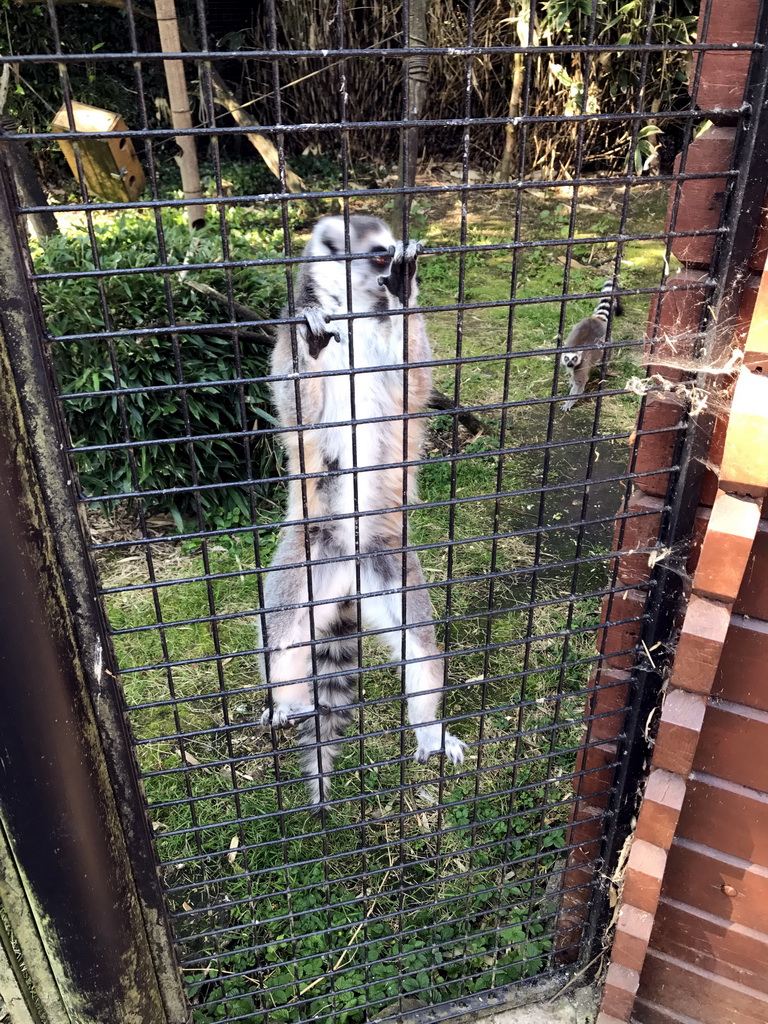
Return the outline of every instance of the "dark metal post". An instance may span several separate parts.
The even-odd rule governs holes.
[[[178,1024],[188,1018],[155,879],[149,874],[151,848],[121,725],[122,718],[110,675],[109,648],[102,640],[92,583],[87,572],[79,526],[68,488],[42,347],[42,329],[26,270],[26,256],[16,224],[10,168],[0,143],[0,565],[3,571],[0,586],[0,826],[7,842],[0,855],[9,858],[31,912],[56,985],[53,1019],[60,1020],[62,1003],[69,1018],[85,1024]],[[15,907],[3,904],[24,956],[40,955],[24,946],[24,928],[17,928]],[[106,722],[109,730],[103,741],[98,728]],[[45,1010],[46,991],[36,993]]]
[[[41,186],[31,157],[24,143],[16,141],[8,150],[15,183],[24,206],[46,207],[47,203],[46,195]],[[47,238],[59,231],[55,215],[51,212],[42,210],[27,215],[27,223],[33,236],[38,239]],[[6,115],[0,115],[0,131],[12,138],[17,133],[17,125],[14,119]]]

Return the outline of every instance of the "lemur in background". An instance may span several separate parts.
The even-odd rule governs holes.
[[[406,352],[402,316],[391,312],[418,305],[416,262],[422,245],[397,243],[382,220],[356,214],[348,218],[349,250],[345,241],[344,217],[324,217],[316,225],[303,254],[307,258],[366,253],[363,259],[301,263],[295,286],[295,315],[305,321],[295,327],[295,346],[289,325],[279,327],[271,364],[273,398],[281,426],[311,425],[313,429],[282,434],[290,471],[287,518],[264,588],[266,665],[272,705],[262,716],[262,725],[281,730],[298,718],[297,740],[311,803],[316,807],[328,800],[329,778],[342,736],[353,719],[358,663],[358,602],[365,629],[380,630],[396,661],[402,658],[402,629],[405,625],[405,683],[409,720],[417,739],[416,761],[423,763],[441,748],[452,763],[462,762],[464,745],[437,719],[444,670],[435,639],[430,599],[416,553],[403,550],[403,491],[407,471],[407,503],[416,501],[416,464],[422,453],[425,419],[402,417],[424,410],[431,390],[430,350],[422,314],[409,314]],[[351,320],[328,317],[352,312],[373,314]],[[312,567],[306,565],[305,528],[309,537]],[[311,645],[314,636],[317,677],[313,680]],[[353,345],[354,376],[350,370],[350,329]],[[405,617],[402,585],[405,559]],[[347,264],[352,285],[348,302]],[[357,508],[358,550],[354,542]],[[355,580],[359,562],[360,592]]]
[[[563,406],[564,411],[570,411],[578,399],[584,392],[592,369],[602,362],[603,350],[611,307],[615,304],[615,315],[623,315],[623,307],[619,298],[609,294],[603,294],[592,315],[581,320],[572,328],[564,344],[565,350],[560,357],[561,365],[569,374],[571,385],[568,399]],[[612,293],[614,289],[614,280],[606,280],[601,290],[602,293]]]

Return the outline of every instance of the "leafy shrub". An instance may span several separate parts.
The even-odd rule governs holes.
[[[251,337],[238,342],[227,334],[195,333],[194,324],[229,321],[229,310],[188,286],[191,279],[227,293],[225,270],[196,271],[193,266],[187,279],[178,274],[137,274],[44,281],[39,285],[48,328],[54,336],[105,332],[103,337],[53,342],[54,363],[63,395],[88,393],[66,401],[66,415],[75,448],[93,448],[76,457],[83,492],[92,497],[201,485],[200,502],[205,517],[218,525],[250,518],[245,488],[210,487],[247,479],[260,479],[274,474],[273,446],[260,437],[250,439],[251,466],[242,437],[212,439],[210,435],[233,434],[274,423],[265,383],[227,384],[237,378],[260,378],[267,372],[268,346]],[[97,222],[94,229],[100,269],[129,269],[163,264],[154,215],[147,211],[133,211]],[[162,231],[167,263],[216,262],[222,258],[218,216],[211,210],[205,229],[195,235],[192,248],[181,210],[164,210]],[[282,233],[275,213],[240,209],[227,210],[227,232],[233,253],[249,257],[270,256],[282,245]],[[96,268],[86,227],[78,223],[34,249],[35,268],[39,273],[85,271]],[[280,310],[283,277],[273,268],[238,268],[231,274],[235,299],[267,318]],[[170,510],[178,518],[195,512],[194,494],[149,496],[147,507]],[[176,323],[183,326],[176,339],[158,332],[156,328],[169,325],[169,307]],[[104,448],[127,440],[141,443],[132,450]],[[137,336],[114,336],[113,331],[147,329]],[[186,388],[177,386],[188,382],[211,385]]]

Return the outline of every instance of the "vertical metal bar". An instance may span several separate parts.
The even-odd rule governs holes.
[[[94,599],[94,588],[83,552],[83,541],[61,459],[62,442],[55,431],[56,416],[41,344],[43,332],[25,273],[25,255],[16,226],[10,168],[0,149],[0,381],[0,553],[4,577],[0,600],[0,664],[5,691],[0,719],[0,763],[14,769],[3,773],[0,788],[0,819],[66,1013],[83,1024],[142,1020],[148,1024],[186,1021],[188,1016],[157,881],[155,860],[114,679],[114,667]],[[54,996],[53,1012],[60,1018],[60,1006]]]

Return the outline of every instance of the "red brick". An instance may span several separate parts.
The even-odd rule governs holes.
[[[580,945],[587,914],[586,911],[576,911],[561,914],[558,918],[557,924],[558,932],[555,938],[555,952],[557,961],[564,964],[573,963],[577,960],[581,952]]]
[[[757,530],[760,516],[760,507],[754,500],[742,498],[719,491],[714,504],[693,582],[694,591],[701,595],[732,604],[737,597]]]
[[[667,855],[665,850],[642,840],[634,839],[626,867],[622,898],[623,902],[653,915],[657,906],[665,870]]]
[[[720,474],[720,486],[724,490],[760,498],[768,492],[768,376],[759,375],[742,368],[734,393]]]
[[[750,51],[734,51],[706,51],[693,59],[689,82],[693,85],[699,60],[702,66],[695,103],[700,109],[739,108],[743,99],[750,58]],[[708,8],[706,3],[700,4],[700,14],[696,39],[708,43],[750,43],[754,41],[760,0],[739,0],[737,4],[716,2],[709,5],[709,16],[704,37],[705,14]]]
[[[768,865],[768,795],[707,775],[694,774],[689,781],[685,800],[678,827],[677,836],[706,845],[735,857],[753,861],[764,866]],[[764,756],[763,752],[756,752],[754,756]]]
[[[714,231],[719,225],[723,198],[727,185],[727,177],[714,177],[685,180],[681,186],[671,185],[667,222],[669,230],[682,232],[697,231]],[[688,148],[685,170],[685,174],[701,174],[730,170],[736,131],[732,128],[712,127],[695,139]],[[674,239],[671,247],[673,253],[681,262],[707,266],[711,258],[716,234],[707,234]],[[675,224],[670,223],[679,186],[680,197]],[[680,155],[675,162],[675,171],[679,171],[681,160]]]
[[[619,913],[611,955],[613,961],[638,972],[642,970],[654,921],[653,915],[624,903]]]
[[[674,686],[695,693],[708,694],[713,686],[715,675],[721,658],[730,621],[729,608],[725,605],[693,594],[689,602],[675,654],[672,670],[671,681]]]
[[[698,1024],[691,1017],[678,1015],[674,1012],[642,998],[638,997],[635,1003],[635,1007],[632,1019],[633,1024]]]
[[[594,864],[584,864],[576,866],[569,866],[564,874],[562,885],[563,890],[562,907],[569,910],[575,907],[581,907],[589,901],[595,870]]]
[[[764,756],[768,748],[768,712],[725,702],[708,707],[694,761],[694,768],[722,779],[768,793],[768,757]]]
[[[581,800],[586,800],[595,808],[604,808],[607,804],[614,783],[617,763],[617,743],[602,743],[585,748],[577,755],[575,771],[586,773],[575,777],[573,785]]]
[[[568,845],[573,847],[569,859],[570,863],[574,866],[585,865],[594,862],[600,853],[600,841],[604,828],[603,808],[581,801],[576,806],[571,824],[569,828]]]
[[[765,908],[768,904],[768,868],[716,850],[696,842],[683,839],[677,836],[670,850],[664,882],[664,898],[678,901],[705,912],[749,928],[764,929],[766,922]]]
[[[708,526],[711,508],[699,505],[696,512],[688,557],[687,566],[688,572],[693,575],[697,566],[700,553],[706,531]],[[713,502],[718,489],[715,480],[715,492],[713,498]]]
[[[768,712],[768,686],[766,682],[766,666],[768,662],[768,623],[759,620],[732,616],[731,622],[724,647],[723,654],[713,687],[713,695],[737,703]]]
[[[646,602],[646,592],[633,590],[624,592],[620,595],[611,595],[603,601],[601,621],[607,625],[601,625],[597,632],[596,644],[598,651],[605,656],[602,664],[611,669],[631,669],[636,659],[636,649],[642,627],[642,621],[634,621],[644,614]]]
[[[719,487],[719,469],[721,465],[727,429],[728,421],[726,416],[716,416],[714,424],[707,464],[705,471],[699,500],[701,505],[712,507],[714,503]]]
[[[614,549],[623,551],[618,561],[618,579],[621,583],[632,585],[645,582],[650,578],[649,557],[648,549],[633,555],[635,550],[653,548],[657,543],[661,521],[661,515],[665,506],[661,499],[637,490],[630,499],[627,508],[630,517],[617,521],[614,533]]]
[[[690,693],[677,689],[670,689],[667,694],[662,709],[662,713],[653,753],[653,765],[684,776],[690,773],[706,709],[706,698],[699,694]]]
[[[723,977],[739,982],[764,993],[768,993],[768,935],[685,904],[662,899],[656,914],[651,944],[657,950]]]
[[[640,996],[665,1007],[674,1012],[705,1024],[763,1024],[768,1020],[768,997],[745,986],[716,976],[707,971],[650,949],[644,967]]]
[[[768,621],[768,520],[762,519],[759,525],[738,595],[733,609],[737,614]],[[768,647],[765,654],[768,655]]]
[[[670,395],[651,394],[646,397],[639,427],[643,430],[659,430],[663,432],[651,434],[641,434],[637,439],[635,446],[636,455],[632,471],[638,474],[648,473],[648,476],[639,476],[636,481],[637,486],[649,494],[662,498],[666,496],[669,470],[672,467],[679,434],[683,424],[685,412],[682,402],[674,396]]]
[[[659,769],[655,769],[650,774],[641,805],[635,837],[665,849],[670,848],[677,826],[686,791],[686,784],[682,776]]]
[[[761,276],[754,274],[746,278],[743,286],[732,344],[737,345],[745,351],[743,365],[754,372],[768,373],[767,358],[768,338],[765,331],[761,329],[766,319],[765,303],[760,296]],[[751,330],[754,324],[756,330]]]
[[[598,1015],[595,1024],[622,1024],[622,1022],[618,1020],[618,1018],[612,1016],[602,1011]]]
[[[605,716],[594,718],[590,724],[589,739],[593,740],[616,741],[622,729],[629,695],[630,673],[624,670],[603,668],[589,680],[593,688],[587,702],[587,715],[592,716]]]
[[[622,1021],[629,1021],[640,980],[638,972],[616,963],[611,963],[606,974],[601,1005],[601,1011]]]
[[[646,346],[646,361],[649,365],[648,376],[658,374],[670,381],[681,381],[695,368],[694,360],[696,344],[703,308],[708,292],[708,277],[706,273],[683,268],[667,280],[667,286],[673,290],[663,292],[652,299],[648,320],[648,332],[649,340]]]

